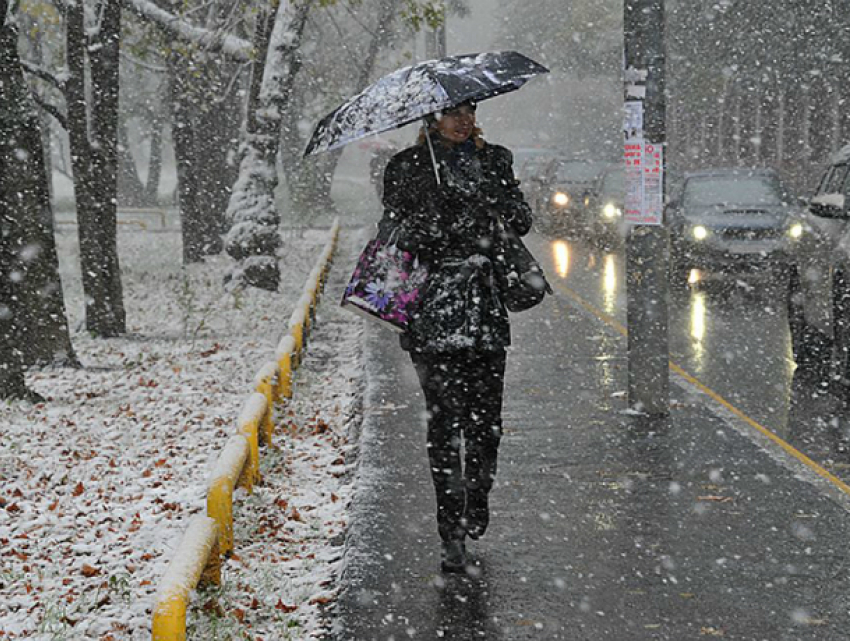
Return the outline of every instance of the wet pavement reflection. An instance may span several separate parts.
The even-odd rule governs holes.
[[[556,295],[514,320],[506,383],[504,427],[487,535],[467,543],[471,564],[466,577],[440,574],[434,498],[425,449],[424,405],[408,356],[387,346],[394,337],[370,331],[365,368],[369,375],[358,452],[357,488],[348,536],[334,641],[388,641],[392,639],[486,639],[494,641],[645,639],[673,641],[718,637],[748,641],[836,641],[846,639],[850,623],[850,570],[845,562],[850,513],[841,503],[731,427],[731,423],[708,409],[714,401],[674,385],[675,411],[663,422],[641,418],[626,408],[625,297],[621,255],[596,251],[578,243],[530,236],[527,244],[545,263]],[[835,398],[806,379],[788,358],[788,336],[776,289],[738,285],[726,288],[713,285],[677,293],[671,306],[671,359],[716,392],[808,454],[836,462],[843,449],[843,418]]]
[[[694,271],[690,277],[691,284],[672,290],[669,297],[669,339],[671,360],[749,417],[792,445],[842,479],[850,480],[850,459],[844,445],[848,410],[839,398],[841,391],[825,390],[823,381],[807,372],[797,371],[793,360],[784,304],[786,294],[783,282],[735,277],[718,277]],[[623,250],[601,250],[581,240],[540,238],[536,250],[541,257],[549,255],[551,262],[547,268],[555,283],[563,286],[623,327],[626,323],[626,300]],[[682,394],[674,387],[671,393],[673,402]]]

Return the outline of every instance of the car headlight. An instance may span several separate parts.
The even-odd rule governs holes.
[[[797,239],[801,237],[803,233],[803,225],[800,223],[793,223],[788,229],[788,234],[792,239]]]
[[[702,225],[698,225],[692,228],[692,233],[694,238],[699,241],[704,240],[708,236],[708,232],[706,228]]]
[[[552,200],[556,205],[561,206],[566,206],[569,202],[569,196],[565,193],[561,192],[557,192],[553,195]]]
[[[612,203],[608,203],[602,208],[602,213],[605,218],[612,219],[616,218],[622,215],[622,211]]]

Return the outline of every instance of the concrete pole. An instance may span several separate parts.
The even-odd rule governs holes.
[[[656,417],[669,415],[669,367],[667,270],[668,252],[668,235],[665,225],[632,225],[626,243],[626,273],[628,341],[628,401],[631,408]],[[635,99],[643,103],[643,136],[647,144],[664,150],[662,161],[666,162],[666,132],[664,0],[624,0],[624,30],[626,77],[625,99],[631,104]],[[665,192],[666,168],[662,163],[661,197],[663,202]]]

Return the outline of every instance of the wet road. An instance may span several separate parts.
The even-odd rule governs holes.
[[[794,457],[766,450],[744,435],[749,427],[740,417],[724,418],[715,411],[717,402],[691,385],[672,387],[674,403],[669,420],[649,422],[626,411],[626,343],[616,324],[624,319],[622,263],[616,255],[595,254],[577,244],[555,245],[551,239],[529,238],[538,258],[545,258],[557,294],[535,309],[514,317],[514,346],[509,356],[500,468],[491,501],[492,522],[486,537],[469,545],[473,561],[468,576],[441,576],[433,491],[425,453],[424,406],[413,369],[391,334],[369,328],[369,384],[365,400],[355,498],[346,546],[346,563],[333,637],[337,641],[399,641],[403,639],[624,641],[722,638],[744,641],[836,641],[850,639],[850,565],[847,561],[850,520],[846,498]],[[821,394],[810,403],[788,404],[788,392],[795,387],[781,309],[771,309],[781,297],[758,289],[744,293],[705,290],[685,297],[671,318],[672,359],[721,396],[774,429],[790,433],[788,417],[825,415]]]
[[[762,279],[730,278],[709,278],[695,286],[671,290],[669,310],[670,361],[754,422],[772,432],[845,482],[850,482],[850,461],[846,426],[848,412],[836,394],[825,393],[823,383],[796,369],[792,355],[785,306],[785,283]],[[547,272],[562,292],[592,307],[592,313],[610,317],[607,322],[623,333],[626,322],[626,300],[623,250],[603,251],[581,241],[538,237],[531,240],[537,256],[547,262]],[[677,390],[674,386],[670,395],[675,403]]]

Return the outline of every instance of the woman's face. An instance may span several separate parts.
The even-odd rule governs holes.
[[[441,137],[447,142],[451,144],[459,144],[465,142],[471,135],[476,123],[475,116],[475,109],[467,105],[463,105],[454,109],[443,112],[442,117],[437,120],[437,130]]]

